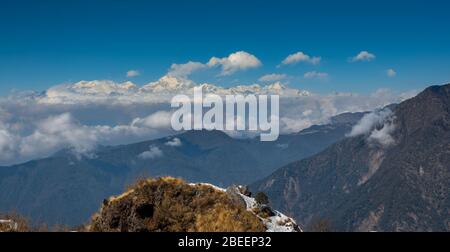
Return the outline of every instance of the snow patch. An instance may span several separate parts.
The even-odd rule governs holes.
[[[266,232],[303,232],[301,230],[293,219],[283,214],[278,211],[270,209],[273,211],[274,215],[266,218],[259,216],[255,213],[255,209],[262,207],[261,205],[257,203],[255,199],[252,197],[247,196],[241,193],[240,193],[238,189],[236,193],[244,200],[247,210],[251,212],[256,215],[263,222],[266,227]],[[208,183],[190,183],[191,186],[202,185],[209,186],[218,191],[227,192],[227,189],[222,188]],[[242,188],[239,186],[237,187],[230,187],[233,188]]]
[[[218,191],[225,192],[227,192],[225,191],[227,190],[222,188],[209,183],[191,183],[188,185],[195,186],[202,185],[212,187],[214,189]]]

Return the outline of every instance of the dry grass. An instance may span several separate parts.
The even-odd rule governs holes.
[[[14,212],[4,214],[0,214],[0,220],[7,221],[9,222],[0,223],[0,232],[69,232],[78,229],[74,228],[70,228],[69,226],[65,225],[56,224],[50,227],[46,223],[36,224],[32,224],[32,221],[28,218],[21,215],[13,211]]]
[[[0,215],[0,220],[11,221],[8,223],[1,223],[0,226],[0,232],[26,232],[31,231],[31,228],[28,219],[14,212],[6,214],[4,214]]]
[[[251,213],[241,206],[234,205],[224,192],[218,191],[207,185],[190,185],[181,179],[166,177],[155,179],[141,179],[132,186],[122,195],[111,199],[103,205],[99,213],[94,216],[90,227],[90,231],[139,231],[194,232],[231,232],[264,231],[265,227],[258,217]]]

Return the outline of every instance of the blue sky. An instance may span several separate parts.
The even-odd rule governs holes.
[[[107,79],[118,81],[128,80],[125,73],[131,69],[139,70],[140,75],[130,80],[141,85],[153,81],[166,74],[172,63],[184,63],[188,61],[208,62],[211,57],[225,57],[236,51],[244,51],[256,56],[263,63],[260,67],[236,72],[231,75],[219,77],[215,70],[195,72],[190,78],[198,82],[210,82],[225,86],[255,83],[262,75],[274,73],[287,75],[290,86],[322,93],[337,91],[346,92],[371,92],[379,88],[390,88],[396,90],[420,89],[432,84],[442,84],[450,81],[450,4],[445,1],[300,1],[184,1],[44,1],[3,0],[0,7],[0,95],[6,95],[12,90],[33,90],[40,91],[57,84],[82,80]],[[322,57],[320,63],[316,65],[305,62],[278,67],[283,59],[296,52]],[[353,62],[348,60],[362,51],[367,51],[376,56],[374,60]],[[326,78],[304,78],[304,74],[312,71],[329,74]],[[390,68],[396,72],[395,77],[389,77],[386,72]]]

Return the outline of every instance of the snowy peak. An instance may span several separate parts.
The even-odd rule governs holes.
[[[199,86],[200,87],[201,87],[203,92],[213,94],[218,94],[218,95],[222,94],[226,94],[226,89],[211,84],[205,83],[204,83]]]
[[[262,86],[258,84],[248,85],[242,85],[228,88],[222,87],[207,83],[197,84],[190,80],[183,78],[166,75],[156,81],[140,87],[129,81],[121,83],[117,83],[113,81],[107,80],[82,81],[72,84],[59,85],[48,89],[43,96],[36,97],[40,103],[61,104],[75,104],[79,102],[137,103],[166,102],[174,95],[181,94],[192,95],[195,87],[201,87],[204,94],[216,94],[221,96],[230,95],[247,95],[251,94],[258,95],[278,95],[286,97],[311,96],[309,92],[292,88],[278,82],[266,86]]]
[[[266,92],[269,94],[275,94],[287,96],[309,96],[312,94],[311,93],[307,91],[290,88],[286,85],[281,83],[282,82],[276,82],[272,84],[265,87]]]
[[[143,92],[152,92],[159,93],[179,91],[183,90],[187,90],[193,87],[195,85],[192,81],[185,79],[175,77],[166,75],[161,78],[157,81],[156,82],[152,82],[142,87],[140,91]]]
[[[260,85],[256,84],[252,84],[254,85],[242,85],[234,87],[233,87],[229,89],[230,93],[235,94],[252,94],[261,93],[262,89]]]
[[[82,81],[72,84],[59,85],[48,89],[43,95],[34,98],[40,103],[49,104],[71,104],[91,102],[104,102],[112,99],[115,100],[119,100],[123,97],[129,97],[135,93],[139,88],[132,82],[117,83],[107,80],[95,80],[93,81]]]
[[[80,93],[89,94],[106,94],[108,95],[118,93],[120,94],[136,90],[137,86],[133,83],[129,81],[122,83],[116,83],[112,81],[108,80],[97,80],[93,81],[81,81],[76,83],[68,87],[76,92]]]
[[[289,97],[296,96],[310,96],[311,93],[301,90],[290,88],[286,85],[279,82],[274,83],[266,86],[262,86],[258,84],[248,85],[242,85],[234,87],[227,89],[229,94],[239,94],[246,95],[250,94],[261,95],[277,95]]]

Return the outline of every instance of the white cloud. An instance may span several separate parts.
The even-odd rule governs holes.
[[[182,64],[172,64],[169,70],[168,75],[170,76],[186,78],[194,72],[198,70],[204,69],[208,67],[205,64],[198,62],[189,61],[189,62]]]
[[[355,112],[372,111],[378,108],[382,108],[390,104],[400,102],[413,96],[415,93],[405,95],[397,93],[387,89],[382,89],[370,94],[344,93],[337,93],[326,95],[313,94],[309,96],[289,99],[280,99],[280,133],[290,133],[297,132],[310,126],[318,124],[323,124],[329,122],[330,117],[347,112]],[[370,130],[364,130],[363,123],[354,129],[352,135],[366,134],[370,134]]]
[[[392,112],[390,109],[385,109],[383,110],[377,110],[368,114],[367,114],[354,126],[351,131],[348,135],[349,137],[353,137],[370,133],[375,127],[383,124],[386,119],[390,116],[391,116]]]
[[[178,138],[173,138],[173,139],[166,142],[165,145],[173,147],[178,147],[182,145],[182,143],[180,139]]]
[[[128,78],[136,77],[140,75],[140,72],[136,70],[129,70],[126,75]]]
[[[377,57],[374,54],[370,53],[367,51],[361,51],[355,56],[350,59],[350,62],[364,61],[368,62],[373,60]]]
[[[397,74],[395,70],[393,69],[388,69],[386,72],[387,76],[393,78],[391,77],[395,77]]]
[[[142,127],[157,129],[162,128],[169,128],[171,124],[171,119],[172,113],[168,111],[158,111],[144,118],[136,118],[132,121],[131,126]]]
[[[137,156],[140,158],[143,159],[153,159],[164,156],[163,155],[163,152],[156,146],[150,146],[148,151],[143,152]]]
[[[244,51],[239,51],[234,53],[233,53],[226,57],[221,58],[215,57],[211,57],[209,61],[205,63],[190,61],[186,63],[182,64],[172,64],[169,70],[167,75],[171,77],[187,78],[193,73],[199,70],[217,67],[221,67],[221,75],[223,76],[232,74],[240,70],[244,70],[252,68],[256,68],[262,65],[259,59],[255,56]]]
[[[307,128],[319,122],[321,120],[320,119],[316,117],[317,115],[316,116],[306,117],[301,117],[299,118],[295,116],[285,116],[281,118],[280,119],[280,132],[285,133],[294,133],[306,128]]]
[[[3,128],[2,129],[0,125],[0,161],[2,160],[6,160],[10,159],[14,157],[14,151],[16,148],[15,144],[16,146],[17,141],[16,137],[9,132],[8,129]]]
[[[315,56],[310,56],[302,52],[298,52],[287,56],[282,62],[283,66],[284,65],[294,64],[300,62],[306,62],[315,65],[319,64],[321,60],[321,57]]]
[[[70,148],[75,154],[84,154],[90,152],[95,148],[100,136],[94,127],[92,128],[78,124],[69,113],[66,113],[49,117],[36,123],[36,129],[32,134],[22,138],[18,152],[19,154],[24,156],[43,155],[53,150],[66,147]]]
[[[311,71],[309,72],[308,72],[304,74],[304,78],[311,79],[315,78],[320,79],[324,79],[328,77],[328,73],[322,72]]]
[[[395,141],[391,134],[393,133],[396,128],[394,122],[395,117],[390,109],[386,108],[382,110],[377,110],[365,115],[352,129],[352,131],[346,136],[353,137],[361,135],[365,135],[368,136],[367,139],[370,143],[378,143],[384,147],[386,147],[395,143]]]
[[[313,111],[309,109],[304,111],[303,110],[302,115],[306,117],[312,114],[313,112]]]
[[[208,61],[207,66],[212,67],[220,66],[222,70],[220,75],[229,75],[239,70],[243,70],[252,68],[256,68],[262,65],[261,61],[255,56],[244,51],[239,51],[229,55],[228,57],[221,58],[213,57]]]
[[[385,122],[381,129],[379,129],[375,128],[372,132],[369,137],[369,141],[373,141],[377,142],[383,146],[384,147],[386,147],[395,144],[395,141],[391,134],[393,133],[396,127],[395,126],[393,122],[393,120],[387,120],[389,121]]]
[[[263,76],[259,78],[259,81],[264,82],[268,82],[279,81],[284,79],[288,77],[287,76],[286,74],[278,74],[272,73],[274,74],[268,74]]]
[[[100,144],[115,144],[136,142],[166,135],[170,132],[174,132],[170,128],[170,123],[165,122],[168,112],[160,111],[162,112],[156,112],[147,117],[134,119],[131,124],[107,125],[88,125],[78,122],[72,114],[68,113],[56,114],[30,123],[24,122],[25,127],[15,127],[15,124],[0,124],[0,163],[2,165],[26,161],[31,159],[42,158],[46,157],[59,150],[66,149],[72,152],[77,158],[86,157],[91,157],[95,152],[96,147]],[[25,118],[21,118],[18,120],[35,120],[29,115],[21,115]]]

